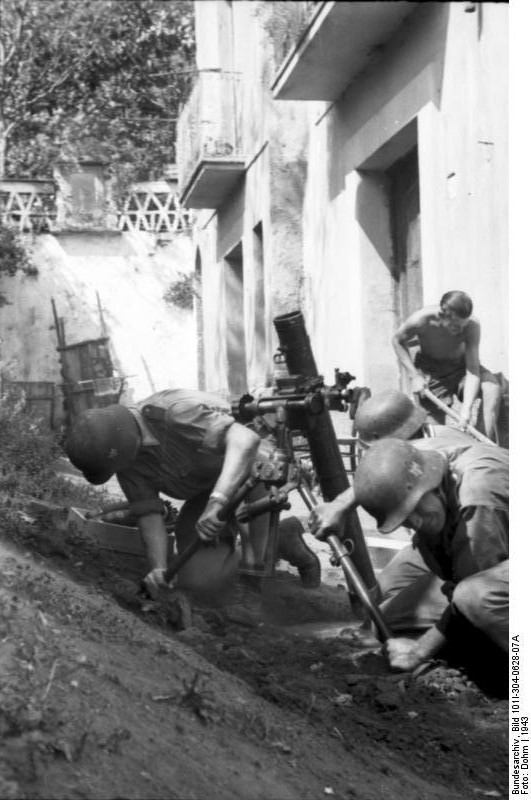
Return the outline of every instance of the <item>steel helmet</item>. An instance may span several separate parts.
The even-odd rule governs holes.
[[[359,406],[354,419],[354,425],[362,441],[369,443],[387,437],[393,437],[401,439],[409,439],[426,421],[428,414],[423,408],[414,404],[408,396],[398,390],[386,390],[373,395]]]
[[[439,486],[443,477],[447,463],[444,455],[437,451],[419,451],[409,442],[393,438],[386,438],[372,445],[362,459],[354,477],[354,491],[357,503],[376,519],[378,530],[382,533],[389,533],[399,527],[414,509],[423,495]]]
[[[85,410],[76,417],[66,438],[65,448],[69,459],[84,475],[89,482],[96,485],[106,483],[115,472],[125,469],[135,457],[140,441],[140,431],[132,412],[123,405],[115,404],[102,408]]]

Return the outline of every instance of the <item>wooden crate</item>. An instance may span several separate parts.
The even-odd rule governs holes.
[[[62,364],[64,377],[67,382],[72,383],[99,378],[112,377],[113,369],[108,344],[108,336],[92,340],[87,340],[69,345],[58,347]]]
[[[80,536],[97,545],[100,549],[145,558],[145,552],[140,533],[137,527],[133,527],[104,522],[96,519],[85,519],[85,509],[71,507],[67,519],[67,528],[69,533]],[[175,540],[172,532],[168,537],[168,558],[173,557],[175,550]]]

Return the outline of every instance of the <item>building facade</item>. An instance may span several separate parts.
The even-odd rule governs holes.
[[[347,369],[372,390],[400,386],[401,378],[391,344],[392,334],[409,313],[424,304],[436,304],[444,291],[457,288],[469,292],[482,325],[481,358],[486,367],[508,376],[508,198],[507,181],[508,5],[492,3],[336,2],[233,2],[216,0],[196,2],[197,70],[193,90],[177,124],[177,160],[182,204],[199,211],[194,241],[196,272],[201,275],[202,298],[197,316],[201,334],[199,382],[209,389],[237,394],[271,380],[272,356],[277,346],[272,320],[277,314],[302,309],[318,366],[329,383],[335,367]]]

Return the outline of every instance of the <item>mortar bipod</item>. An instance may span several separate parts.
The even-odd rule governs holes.
[[[274,576],[278,557],[280,512],[291,507],[288,497],[290,491],[298,487],[300,481],[298,465],[294,459],[289,430],[286,421],[286,408],[278,405],[275,409],[275,447],[268,460],[254,464],[253,474],[257,483],[262,483],[267,490],[267,494],[240,507],[235,515],[238,523],[247,523],[269,513],[268,526],[259,561],[240,567],[240,573],[269,579]]]

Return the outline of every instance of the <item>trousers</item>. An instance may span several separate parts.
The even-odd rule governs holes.
[[[418,550],[409,545],[402,549],[382,571],[379,578],[381,594],[380,609],[393,633],[421,632],[438,623],[449,607],[456,609],[476,628],[502,649],[508,651],[509,633],[509,560],[504,560],[487,569],[468,576],[453,587],[430,571]]]

